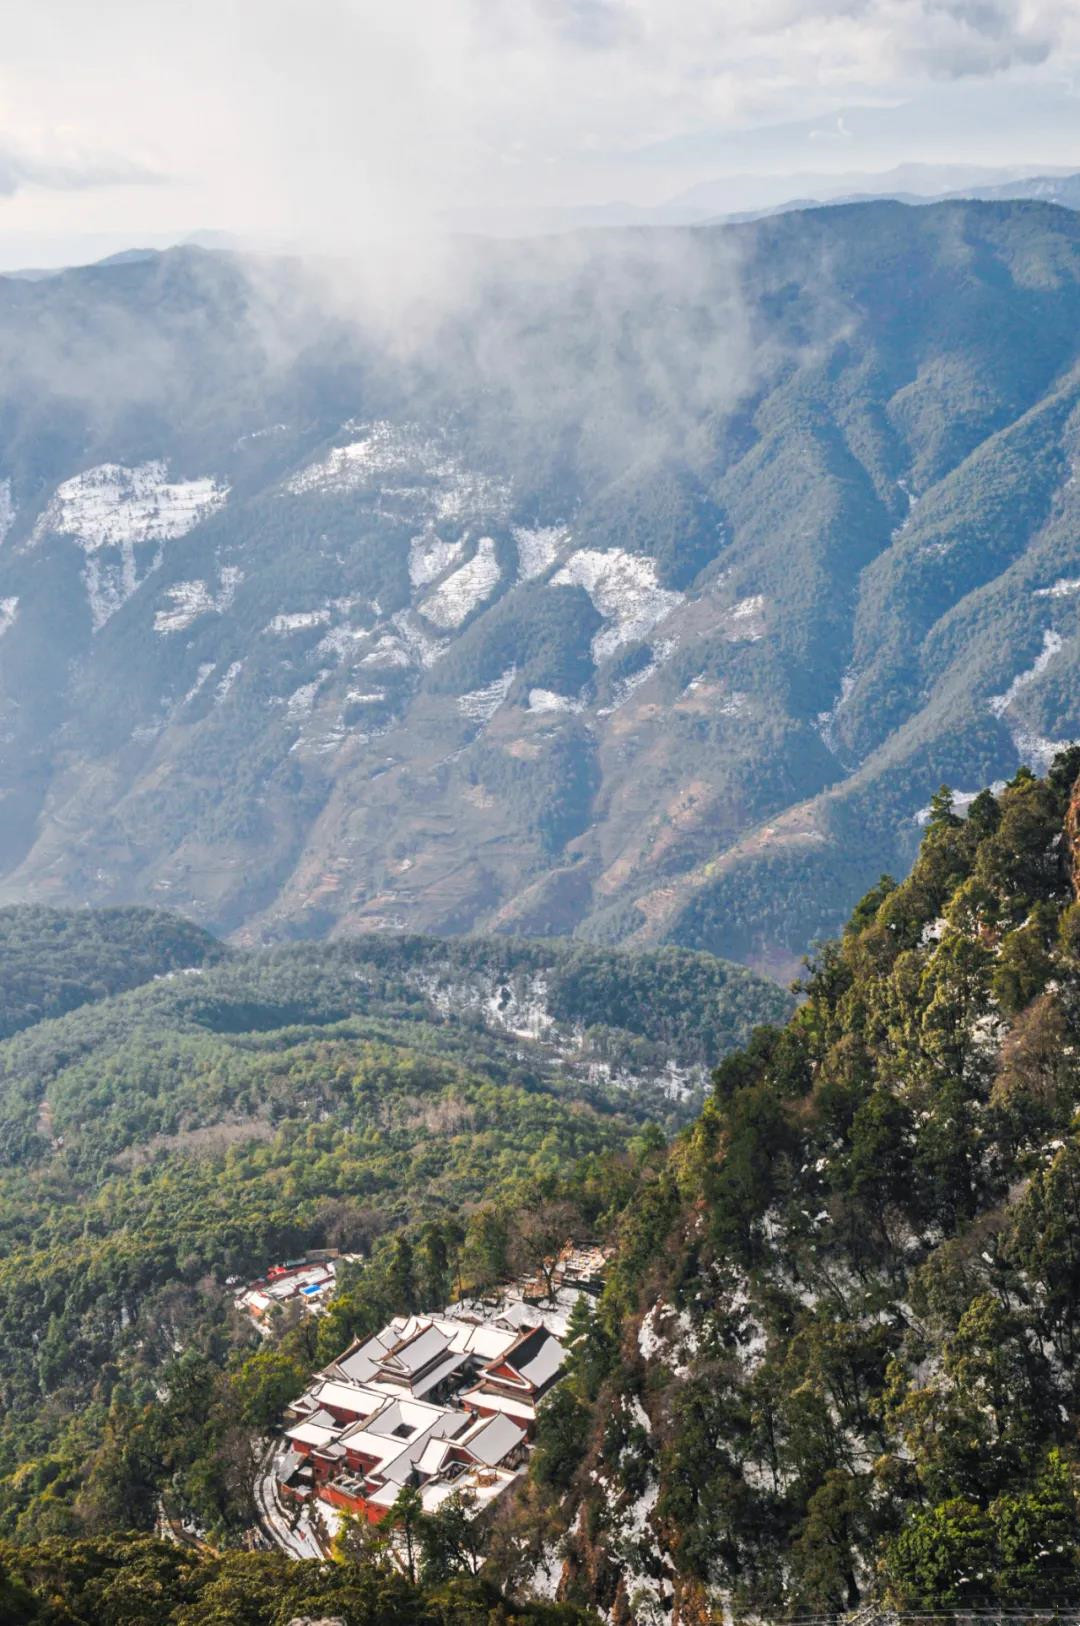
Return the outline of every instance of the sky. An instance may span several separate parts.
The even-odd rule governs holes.
[[[488,229],[618,202],[647,210],[697,192],[734,209],[806,194],[799,179],[881,172],[901,164],[1080,169],[1080,0],[182,0],[20,0],[6,8],[0,72],[0,266],[66,263],[206,232],[255,243],[338,250],[438,226]]]

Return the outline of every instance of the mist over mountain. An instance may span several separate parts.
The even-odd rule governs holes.
[[[783,215],[741,227],[601,232],[519,243],[417,244],[407,260],[309,266],[183,248],[37,280],[1,279],[0,856],[3,901],[164,903],[241,940],[318,936],[367,927],[580,935],[598,941],[699,946],[785,972],[881,870],[905,871],[919,839],[918,816],[943,778],[964,791],[1008,776],[1080,732],[1075,609],[1080,577],[1075,508],[1080,221],[1060,207],[1004,201],[908,207],[888,202]]]

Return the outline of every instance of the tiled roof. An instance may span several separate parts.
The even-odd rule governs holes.
[[[497,1466],[518,1446],[526,1439],[526,1433],[507,1415],[501,1414],[483,1422],[474,1432],[460,1442],[477,1460],[489,1467]]]

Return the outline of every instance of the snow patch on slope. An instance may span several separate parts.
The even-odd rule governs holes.
[[[658,662],[654,660],[639,670],[620,680],[613,691],[611,705],[598,709],[597,716],[606,716],[611,715],[623,706],[635,691],[650,679],[656,673]]]
[[[171,483],[167,480],[165,460],[157,460],[130,469],[116,464],[100,465],[62,483],[35,528],[31,540],[36,541],[49,532],[73,536],[87,554],[109,547],[175,539],[183,535],[226,502],[227,488],[209,477]]]
[[[651,1522],[659,1497],[660,1486],[655,1474],[650,1472],[647,1485],[640,1495],[616,1508],[608,1507],[611,1514],[611,1552],[617,1563],[623,1606],[621,1613],[613,1607],[607,1617],[611,1622],[628,1617],[639,1626],[666,1626],[672,1617],[673,1589],[666,1578],[657,1577],[653,1572],[657,1556],[664,1562],[669,1562],[661,1547]]]
[[[1031,666],[1015,676],[1004,694],[989,697],[988,704],[991,713],[1005,722],[1008,727],[1018,758],[1040,774],[1046,772],[1056,755],[1072,744],[1072,740],[1052,740],[1038,734],[1031,728],[1022,726],[1008,715],[1018,697],[1039,678],[1063,647],[1063,638],[1055,631],[1047,628],[1043,635],[1043,646]]]
[[[0,483],[0,545],[4,541],[14,522],[16,515],[16,509],[12,492],[12,482],[10,478],[5,478]]]
[[[976,797],[981,794],[981,790],[973,791],[952,790],[953,812],[960,817],[965,817]],[[917,824],[924,825],[928,822],[931,815],[931,806],[927,804],[916,812],[914,817]],[[992,783],[989,787],[991,794],[997,797],[1005,788],[1006,781],[999,780]]]
[[[410,611],[404,610],[395,613],[388,623],[383,623],[370,633],[359,633],[358,637],[370,637],[375,641],[356,663],[361,667],[406,669],[412,667],[428,668],[436,662],[446,648],[446,641],[433,637]],[[329,636],[320,643],[320,649],[329,646]]]
[[[286,702],[286,714],[291,720],[308,714],[312,709],[318,690],[329,673],[324,669],[318,673],[316,677],[293,692]]]
[[[507,517],[511,488],[504,482],[465,467],[461,460],[411,423],[396,425],[384,419],[368,423],[349,422],[342,429],[359,433],[361,438],[330,450],[323,459],[296,473],[284,486],[290,494],[344,495],[371,490],[442,521],[485,515],[489,522]]]
[[[755,642],[761,639],[765,630],[764,610],[765,600],[763,595],[757,594],[742,599],[725,612],[721,619],[726,639],[730,642],[748,641]]]
[[[686,1377],[690,1371],[689,1362],[698,1354],[698,1340],[689,1312],[685,1310],[677,1311],[671,1306],[659,1301],[649,1310],[639,1326],[638,1335],[639,1353],[646,1362],[659,1359],[678,1377]]]
[[[232,689],[242,669],[242,661],[234,661],[229,666],[217,686],[216,693],[218,701],[223,701]]]
[[[406,668],[413,664],[408,650],[400,637],[387,631],[378,636],[371,649],[362,656],[358,663],[362,667],[385,668]]]
[[[475,555],[443,581],[440,585],[419,607],[426,618],[441,628],[450,629],[460,626],[472,611],[490,596],[501,577],[494,541],[488,536],[479,541]]]
[[[280,613],[273,616],[264,629],[268,633],[283,635],[328,624],[331,618],[329,610],[324,608],[318,610]]]
[[[545,1043],[557,1059],[561,1073],[585,1079],[591,1085],[635,1094],[645,1087],[659,1087],[670,1099],[684,1101],[702,1092],[708,1073],[702,1065],[681,1066],[672,1058],[661,1068],[645,1063],[639,1071],[601,1058],[604,1041],[582,1021],[557,1016],[546,970],[518,970],[501,975],[496,971],[449,975],[434,968],[416,967],[404,972],[405,983],[422,993],[439,1016],[453,1020],[478,1020],[489,1028],[519,1039]]]
[[[717,705],[715,711],[716,716],[737,717],[744,715],[747,711],[749,703],[749,694],[743,691],[731,690]]]
[[[645,1315],[639,1327],[637,1340],[639,1352],[643,1359],[647,1361],[653,1360],[659,1353],[663,1346],[663,1340],[660,1336],[655,1325],[657,1313],[661,1308],[661,1304],[656,1304]]]
[[[549,1543],[542,1548],[538,1559],[524,1581],[524,1590],[528,1596],[553,1602],[557,1599],[558,1591],[563,1575],[565,1564],[557,1543]]]
[[[398,611],[391,619],[406,651],[408,659],[426,669],[434,665],[447,647],[447,641],[433,637],[409,611]]]
[[[504,702],[515,677],[517,668],[513,665],[506,669],[491,684],[459,697],[456,702],[458,710],[469,721],[483,725],[489,720]]]
[[[435,508],[436,517],[440,522],[457,521],[483,515],[490,521],[504,520],[509,512],[510,490],[503,482],[455,464],[437,496]]]
[[[170,607],[156,612],[154,620],[154,632],[166,635],[185,629],[201,616],[210,612],[222,613],[230,607],[243,577],[241,569],[229,566],[221,571],[219,590],[214,594],[204,580],[185,581],[172,584],[166,591],[166,598],[170,600]]]
[[[228,488],[208,477],[170,483],[164,460],[157,460],[132,468],[114,464],[103,464],[61,483],[30,537],[31,546],[50,533],[72,537],[86,556],[83,574],[95,632],[131,597],[147,574],[155,568],[161,555],[156,554],[140,575],[135,549],[181,537],[224,504]]]
[[[1029,731],[1016,731],[1013,735],[1013,742],[1020,760],[1040,775],[1045,774],[1058,754],[1076,742],[1072,740],[1051,740]]]
[[[1020,693],[1038,679],[1062,647],[1063,640],[1059,634],[1048,628],[1043,634],[1043,647],[1031,666],[1014,677],[1007,690],[1002,694],[990,697],[988,704],[993,715],[1000,718],[1011,707]]]
[[[513,532],[518,558],[520,581],[530,580],[540,575],[553,564],[559,555],[571,543],[571,533],[568,527],[562,526],[532,528],[526,527],[515,527]]]
[[[275,423],[240,435],[233,444],[233,450],[238,449],[248,443],[262,440],[279,434],[288,432],[288,426],[284,423]]]
[[[680,696],[680,700],[691,700],[696,697],[708,702],[710,716],[739,717],[745,715],[749,706],[750,697],[747,691],[725,690],[723,685],[709,680],[707,672],[701,672],[687,683]]]
[[[430,474],[440,472],[441,464],[435,444],[426,440],[411,425],[397,426],[383,419],[367,425],[363,438],[331,450],[322,461],[309,465],[286,482],[286,490],[297,495],[313,492],[328,494],[346,494],[364,488],[380,475],[404,472],[418,463],[426,463]],[[351,423],[346,429],[360,427]]]
[[[451,542],[443,540],[434,532],[412,538],[410,545],[408,570],[412,585],[418,588],[432,583],[461,558],[465,545],[463,540]]]
[[[831,708],[818,714],[816,720],[819,734],[826,747],[834,757],[838,755],[839,747],[835,731],[836,719],[850,697],[855,685],[856,679],[853,669],[849,667],[842,675],[839,695]]]
[[[592,642],[593,659],[599,664],[623,644],[643,637],[662,619],[684,601],[684,594],[659,587],[654,559],[621,549],[601,550],[585,549],[574,552],[552,579],[552,585],[580,586],[587,592],[597,611],[609,624],[597,633]]]
[[[548,1006],[548,981],[543,973],[514,977],[505,981],[480,978],[472,982],[450,982],[436,974],[418,970],[406,972],[405,981],[423,993],[439,1013],[446,1016],[478,1015],[493,1028],[521,1038],[537,1039],[548,1033],[556,1024]]]
[[[634,1421],[646,1434],[651,1434],[652,1430],[651,1421],[638,1396],[634,1394],[629,1397],[629,1408]]]
[[[1060,578],[1050,586],[1034,590],[1033,596],[1039,598],[1058,598],[1072,596],[1080,592],[1080,578]]]
[[[579,712],[583,709],[583,702],[543,688],[531,688],[528,697],[528,711],[535,714]]]
[[[180,702],[178,709],[182,709],[200,693],[216,664],[212,661],[201,663],[198,669],[195,680]]]

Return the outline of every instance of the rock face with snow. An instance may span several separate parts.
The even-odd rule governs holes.
[[[571,274],[559,248],[483,249],[483,293],[414,355],[298,291],[288,271],[188,249],[30,284],[0,278],[0,336],[11,374],[0,483],[0,899],[166,902],[249,940],[371,927],[582,935],[600,940],[701,945],[783,974],[881,870],[903,871],[937,783],[997,782],[1080,733],[1078,405],[1068,369],[1080,324],[1079,224],[1034,205],[949,205],[912,211],[886,204],[788,216],[727,232],[672,235],[659,255],[633,234],[582,245]],[[894,332],[886,266],[901,267],[910,325]],[[65,395],[51,387],[77,352],[80,372]],[[974,272],[956,265],[957,242],[976,243]],[[987,346],[973,362],[962,337],[976,330]],[[803,288],[808,263],[828,267],[812,290]]]

